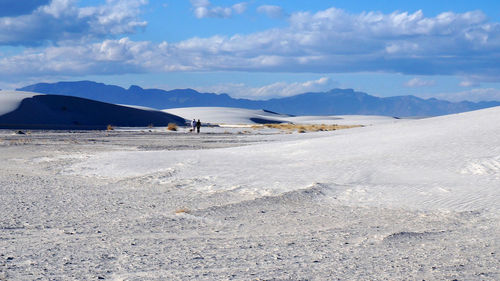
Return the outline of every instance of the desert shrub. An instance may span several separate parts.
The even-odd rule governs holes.
[[[167,127],[167,130],[173,131],[177,131],[178,129],[177,125],[174,123],[169,123]]]
[[[177,209],[175,212],[175,214],[189,214],[190,212],[190,210],[186,208],[179,208],[181,209]]]
[[[308,132],[327,131],[331,131],[341,129],[345,129],[349,128],[360,127],[360,125],[341,125],[333,124],[329,125],[321,124],[302,124],[284,123],[279,124],[263,124],[262,126],[281,130],[292,131],[296,130],[301,133]],[[251,128],[259,128],[255,126]]]

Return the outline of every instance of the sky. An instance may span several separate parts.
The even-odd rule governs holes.
[[[477,101],[500,100],[500,0],[422,0],[418,1],[372,0],[329,1],[257,0],[238,1],[216,0],[0,0],[0,88],[8,90],[40,82],[89,80],[126,87],[137,85],[146,88],[174,89],[189,88],[204,92],[226,93],[236,98],[265,99],[290,96],[306,92],[321,92],[336,88],[349,88],[382,97],[407,95],[456,101],[465,100]]]

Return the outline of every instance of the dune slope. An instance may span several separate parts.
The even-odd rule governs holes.
[[[174,115],[154,110],[144,110],[130,107],[111,104],[75,97],[55,95],[40,95],[14,92],[16,93],[0,93],[0,99],[1,103],[6,103],[0,109],[0,128],[20,128],[43,129],[104,129],[107,125],[120,126],[147,126],[151,124],[158,126],[163,126],[171,123],[184,124],[184,119]]]
[[[175,108],[162,110],[165,112],[181,116],[188,120],[199,119],[204,123],[221,124],[229,124],[233,125],[248,124],[275,123],[289,122],[285,119],[290,115],[284,115],[263,110],[255,110],[239,108],[209,107],[190,107],[188,108]]]
[[[371,116],[353,115],[331,116],[294,116],[272,112],[265,110],[256,110],[240,108],[218,107],[188,107],[186,108],[175,108],[162,110],[165,112],[177,115],[189,120],[196,119],[200,119],[204,123],[231,125],[247,125],[269,123],[285,123],[308,124],[327,124],[350,125],[368,125],[397,122],[401,119],[385,116]]]
[[[181,181],[191,187],[209,192],[217,192],[235,189],[245,193],[253,193],[257,196],[273,194],[310,187],[319,183],[328,186],[332,197],[347,204],[363,204],[400,208],[469,210],[486,209],[499,212],[500,191],[498,184],[500,177],[500,107],[467,113],[347,130],[325,134],[325,137],[244,147],[201,151],[190,153],[170,151],[148,152],[116,152],[94,156],[71,167],[67,172],[114,179],[132,178],[152,175],[170,183]]]

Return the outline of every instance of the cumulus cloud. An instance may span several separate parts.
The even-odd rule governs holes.
[[[152,60],[151,55],[151,44],[146,42],[133,42],[127,38],[123,38],[118,40],[107,40],[97,43],[82,45],[74,45],[54,46],[43,49],[43,52],[28,50],[21,54],[9,57],[0,58],[0,73],[5,77],[15,77],[22,76],[26,77],[56,75],[62,75],[109,74],[133,73],[143,71],[145,65],[140,65],[136,62],[142,59],[148,61]]]
[[[66,71],[79,74],[120,73],[127,71],[161,72],[168,71],[258,71],[332,73],[339,72],[384,72],[414,75],[459,75],[465,77],[474,77],[476,82],[486,78],[495,81],[500,81],[500,23],[488,21],[484,14],[478,11],[460,14],[444,13],[434,17],[425,17],[421,11],[410,14],[401,11],[388,14],[374,12],[351,14],[339,9],[331,8],[316,13],[300,12],[291,14],[288,27],[271,29],[243,35],[224,36],[220,35],[204,38],[196,37],[178,42],[164,42],[159,44],[150,42],[137,42],[127,39],[116,40],[110,39],[92,44],[73,44],[63,41],[49,48],[30,49],[24,53],[0,59],[0,75],[8,75],[14,69],[23,69],[32,76],[43,70],[55,73]],[[108,32],[118,33],[135,30],[142,23],[136,21],[136,11],[131,12],[129,8],[142,5],[142,1],[110,1],[106,6],[83,9],[70,5],[61,7],[47,6],[36,10],[50,18],[60,17],[64,27],[64,20],[69,14],[90,20],[91,24],[76,25],[72,30],[84,27],[95,37]],[[416,80],[408,82],[408,86],[430,86],[431,81]],[[213,8],[208,0],[192,1],[196,7]],[[0,29],[0,41],[7,37],[12,40],[13,33]],[[54,62],[47,59],[54,53],[59,53]],[[66,31],[67,35],[56,35],[60,37],[71,37],[71,32]],[[56,23],[48,25],[57,31]],[[37,29],[26,27],[32,34]],[[124,9],[111,9],[121,5]],[[6,25],[0,20],[0,26]]]
[[[481,86],[481,83],[494,83],[499,82],[499,79],[498,74],[493,71],[484,71],[486,72],[478,73],[468,74],[462,77],[462,81],[459,82],[459,86],[466,88],[479,87]]]
[[[236,14],[241,14],[245,12],[247,8],[247,4],[248,5],[246,2],[242,2],[240,3],[234,4],[232,7],[232,8]]]
[[[193,8],[194,15],[199,19],[204,18],[227,18],[232,17],[233,13],[240,14],[246,11],[247,6],[246,2],[237,3],[230,7],[214,6],[211,4],[209,0],[190,0]]]
[[[435,81],[433,80],[423,80],[420,78],[414,78],[404,83],[405,88],[406,87],[413,88],[418,88],[434,86],[435,85]]]
[[[318,79],[302,82],[278,82],[258,87],[251,87],[243,83],[228,83],[205,87],[198,87],[197,90],[204,92],[227,93],[233,97],[253,99],[272,98],[284,97],[291,96],[307,92],[317,92],[326,91],[338,86],[338,83],[333,81],[328,77],[322,77]]]
[[[286,28],[268,30],[246,35],[224,36],[216,36],[208,38],[194,38],[178,43],[179,47],[189,52],[196,50],[214,56],[228,63],[213,67],[231,69],[240,65],[250,70],[257,68],[264,70],[323,72],[343,72],[376,71],[426,75],[486,72],[499,73],[498,62],[495,58],[500,57],[500,24],[488,22],[484,14],[478,11],[460,14],[444,13],[432,18],[426,18],[421,11],[410,14],[403,12],[384,14],[377,12],[351,14],[339,9],[332,8],[316,13],[301,12],[290,15],[290,26]]]
[[[75,0],[53,0],[45,5],[39,6],[29,14],[22,15],[18,16],[0,17],[0,45],[24,45],[31,46],[43,44],[45,42],[56,42],[62,40],[79,40],[89,38],[104,38],[110,35],[115,35],[133,33],[147,25],[145,21],[138,20],[138,15],[140,7],[146,4],[147,0],[108,0],[105,5],[79,8]]]
[[[257,12],[263,14],[264,14],[271,18],[279,18],[284,17],[285,14],[283,10],[280,6],[270,5],[262,5],[257,8]]]

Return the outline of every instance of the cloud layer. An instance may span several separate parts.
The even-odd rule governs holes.
[[[50,4],[36,8],[31,14],[14,17],[0,17],[0,45],[34,45],[49,41],[56,43],[45,47],[29,48],[22,53],[0,58],[0,75],[12,77],[30,77],[54,74],[73,75],[184,71],[243,71],[332,73],[365,72],[401,73],[411,75],[457,75],[465,77],[474,77],[473,81],[500,81],[500,23],[489,21],[481,11],[474,11],[460,14],[448,12],[440,14],[435,17],[425,17],[421,10],[411,14],[404,12],[385,14],[378,12],[369,12],[354,14],[335,8],[326,9],[315,13],[299,12],[291,14],[288,19],[289,25],[284,28],[276,28],[243,35],[237,34],[230,36],[195,37],[178,42],[155,43],[147,41],[133,41],[126,37],[118,38],[112,37],[134,32],[148,24],[138,18],[140,7],[146,4],[145,0],[109,0],[102,6],[78,8],[72,0],[53,0]],[[207,0],[192,0],[192,4],[198,17],[224,17],[246,10],[246,3],[242,2],[229,7],[214,6]],[[430,86],[431,81],[414,80],[407,83],[409,87]],[[266,13],[273,13],[279,9],[268,6],[260,9]]]
[[[148,2],[145,0],[108,0],[105,5],[79,8],[74,0],[53,0],[51,1],[39,1],[47,5],[35,5],[35,4],[24,6],[26,14],[18,15],[12,12],[0,18],[0,45],[20,45],[31,46],[40,45],[47,42],[58,43],[61,41],[103,38],[113,35],[118,35],[130,33],[134,33],[138,28],[144,28],[148,23],[138,19],[139,8]],[[25,1],[19,1],[15,3],[20,3]],[[21,4],[15,4],[14,7]]]

